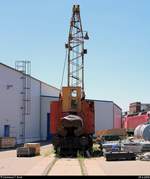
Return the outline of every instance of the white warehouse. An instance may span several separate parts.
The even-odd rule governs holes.
[[[30,96],[30,102],[29,100],[25,102],[23,100],[24,91],[23,80],[23,73],[15,69],[1,63],[0,64],[0,137],[8,137],[6,136],[14,137],[17,139],[17,143],[29,142],[33,141],[44,140],[47,138],[47,128],[43,128],[43,126],[47,126],[47,119],[43,118],[47,116],[47,110],[45,115],[42,110],[44,110],[41,104],[42,98],[47,95],[51,96],[52,98],[57,96],[58,98],[59,93],[58,89],[32,77],[30,77],[30,89],[28,89]],[[27,111],[23,113],[23,107],[24,103],[28,109],[28,114]]]
[[[24,82],[28,83],[28,80],[24,81],[23,73],[15,69],[4,64],[0,63],[0,137],[6,137],[8,136],[16,138],[18,144],[26,142],[30,142],[42,140],[46,140],[50,138],[50,130],[49,132],[50,124],[50,102],[58,99],[59,93],[59,89],[45,83],[33,77],[30,77],[30,86],[26,84],[26,95],[24,99],[23,96],[25,95],[24,90]],[[121,118],[122,112],[121,108],[111,101],[94,100],[95,112],[95,130],[107,129],[116,128],[121,128]],[[26,111],[23,109],[26,108]]]
[[[95,131],[100,130],[116,128],[121,128],[122,126],[122,109],[116,104],[112,101],[95,100],[94,99],[95,116]]]

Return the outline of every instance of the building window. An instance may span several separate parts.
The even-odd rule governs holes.
[[[10,133],[10,126],[8,125],[4,125],[4,137],[9,137]]]

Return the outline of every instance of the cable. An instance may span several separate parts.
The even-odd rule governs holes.
[[[67,59],[67,48],[66,51],[64,63],[62,76],[61,84],[60,89],[62,88],[64,76],[66,63]]]

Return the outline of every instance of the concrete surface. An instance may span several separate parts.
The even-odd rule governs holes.
[[[85,158],[80,159],[80,163],[78,158],[63,158],[55,160],[54,154],[52,150],[52,145],[48,144],[49,145],[41,146],[41,155],[39,156],[28,158],[17,158],[16,155],[16,150],[4,151],[0,151],[0,176],[5,175],[18,175],[16,176],[22,175],[20,176],[27,175],[59,175],[63,176],[68,175],[72,176],[75,175],[110,175],[123,175],[150,176],[150,166],[149,161],[138,161],[140,160],[134,161],[106,161],[104,157],[90,158],[89,159]],[[82,168],[81,164],[83,164]]]
[[[47,167],[48,166],[53,162],[54,158],[53,156],[49,157],[46,157],[44,158],[39,162],[24,175],[30,176],[34,175],[32,176],[39,175],[37,176],[45,175],[45,174]]]
[[[17,158],[16,155],[16,150],[4,151],[0,151],[0,175],[37,175],[41,175],[44,169],[48,164],[50,162],[49,157],[50,159],[49,155],[51,154],[50,149],[51,151],[52,147],[51,145],[46,145],[41,147],[41,154],[40,156],[32,157],[21,157]]]
[[[84,163],[88,172],[88,175],[134,175],[138,176],[142,175],[149,175],[150,177],[150,165],[148,161],[137,161],[139,160],[133,161],[105,161],[105,158],[103,157],[101,157],[99,158],[86,159],[85,158]]]
[[[58,159],[51,170],[50,171],[48,175],[56,175],[61,176],[65,175],[63,176],[71,175],[73,176],[78,175],[82,175],[81,170],[78,159],[62,158],[63,159]]]
[[[93,159],[84,159],[84,165],[86,169],[87,175],[105,175],[105,174],[103,170],[99,164],[98,161],[92,158]]]

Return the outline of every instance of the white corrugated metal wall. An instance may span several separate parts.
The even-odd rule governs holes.
[[[121,108],[120,108],[115,104],[111,101],[106,101],[96,100],[94,101],[95,111],[95,131],[99,130],[108,129],[117,128],[121,128],[121,116],[122,112]]]
[[[42,83],[41,88],[41,96],[51,96],[54,97],[52,96],[57,97],[59,96],[59,92],[61,92],[56,88],[52,86],[46,84],[42,82],[41,85]]]
[[[22,78],[22,74],[14,69],[10,67],[3,64],[0,64],[0,137],[4,137],[4,127],[5,125],[9,125],[10,129],[10,133],[9,133],[11,137],[16,137],[17,139],[17,143],[21,143],[22,141],[21,136],[20,136],[22,131],[21,124],[20,124],[22,120],[22,108],[21,110],[22,102],[22,95],[21,93],[23,88],[22,81],[21,76]],[[40,140],[41,136],[41,131],[45,131],[46,130],[41,127],[44,125],[45,121],[41,117],[41,113],[43,109],[42,106],[41,95],[49,95],[54,96],[59,94],[59,90],[56,88],[46,84],[34,78],[31,78],[31,111],[30,116],[26,116],[25,123],[25,142],[29,142],[36,141]]]
[[[95,131],[105,129],[111,129],[113,126],[113,102],[99,101],[94,101],[95,111]]]
[[[31,80],[31,110],[30,117],[28,118],[26,118],[25,125],[26,133],[25,131],[26,142],[36,141],[40,140],[40,132],[39,134],[40,128],[40,85],[39,81],[32,79]]]
[[[18,126],[20,125],[20,111],[21,101],[21,97],[20,93],[22,88],[20,81],[20,74],[10,69],[5,67],[2,65],[0,65],[0,136],[4,136],[4,126],[6,125],[10,125],[10,135],[13,137],[17,137],[19,140],[19,133],[20,131]]]

